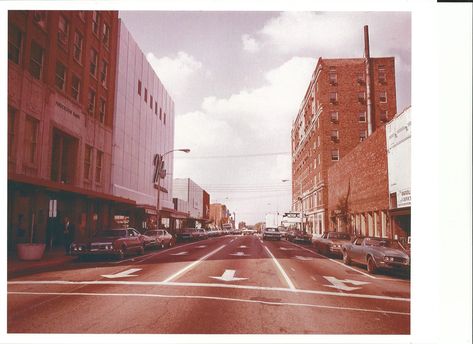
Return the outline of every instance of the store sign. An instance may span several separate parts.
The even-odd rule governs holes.
[[[411,193],[410,189],[406,189],[399,191],[397,194],[397,198],[398,202],[397,207],[399,208],[403,207],[407,207],[411,206]]]
[[[57,107],[58,107],[64,111],[78,118],[80,118],[80,114],[71,109],[65,105],[58,101],[56,101],[56,103]]]

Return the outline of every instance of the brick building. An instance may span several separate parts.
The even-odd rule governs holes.
[[[328,169],[328,201],[329,229],[347,232],[354,235],[385,237],[394,237],[389,222],[389,202],[388,169],[385,126],[381,126],[362,143],[358,145],[342,159]]]
[[[348,59],[319,59],[293,125],[292,130],[292,210],[304,212],[304,229],[312,233],[321,233],[329,228],[328,196],[330,184],[328,184],[328,170],[360,143],[391,119],[396,114],[395,63],[393,57],[370,58],[367,26],[365,29],[365,57]]]
[[[58,223],[67,215],[76,225],[76,238],[91,236],[99,226],[110,224],[114,208],[121,204],[135,204],[132,200],[112,195],[110,188],[111,172],[112,139],[115,87],[118,12],[114,11],[23,11],[8,12],[8,243],[11,248],[15,243],[29,240],[29,231],[34,228],[34,242],[50,242],[50,236],[62,236]]]
[[[222,228],[222,224],[227,223],[228,223],[228,211],[226,205],[218,203],[212,203],[214,204],[210,204],[210,218],[211,222],[217,226],[217,227]]]

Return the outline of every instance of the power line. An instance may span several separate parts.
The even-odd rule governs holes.
[[[191,159],[217,159],[238,158],[257,157],[268,156],[285,155],[289,155],[292,153],[290,152],[275,152],[271,153],[266,153],[250,154],[230,155],[208,156],[175,156],[174,159],[180,159],[184,160]]]

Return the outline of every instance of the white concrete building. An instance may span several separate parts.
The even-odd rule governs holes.
[[[188,207],[188,213],[191,218],[196,219],[203,219],[203,189],[197,184],[189,178],[175,178],[173,182],[173,195],[174,197],[182,200],[187,201]]]
[[[138,211],[136,215],[142,221],[147,221],[156,214],[157,198],[157,190],[154,186],[153,181],[154,168],[153,159],[156,153],[163,154],[174,149],[174,102],[121,19],[119,20],[117,68],[115,107],[113,130],[112,175],[111,181],[113,194],[136,201],[138,209],[142,209],[142,214]],[[165,156],[165,168],[168,175],[161,181],[160,204],[160,209],[172,211],[174,207],[172,197],[173,152]]]

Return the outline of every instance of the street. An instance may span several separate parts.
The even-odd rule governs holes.
[[[340,259],[326,257],[314,252],[312,245],[301,245],[285,241],[263,241],[256,235],[240,236],[231,235],[187,243],[182,243],[172,248],[147,252],[142,256],[131,256],[121,261],[99,260],[74,261],[67,265],[28,275],[10,276],[8,283],[8,333],[138,333],[171,334],[410,334],[410,280],[406,277],[385,273],[370,276],[362,266],[345,266]]]

